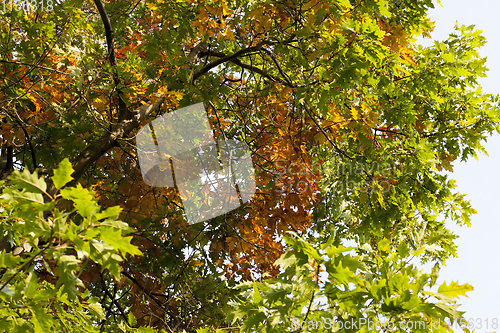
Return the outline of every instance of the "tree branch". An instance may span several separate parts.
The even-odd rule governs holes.
[[[288,75],[284,72],[281,66],[274,55],[273,54],[273,53],[265,48],[261,49],[272,59],[276,66],[277,66],[278,70],[287,83],[291,85],[293,84],[291,80]]]
[[[68,186],[74,186],[89,166],[96,161],[101,156],[109,150],[114,147],[117,140],[127,137],[132,131],[140,125],[140,121],[147,118],[152,112],[158,109],[165,100],[165,96],[160,96],[156,102],[151,105],[144,105],[132,112],[134,116],[129,119],[125,119],[116,125],[112,130],[90,145],[77,157],[73,163],[74,173],[72,174],[73,180]]]
[[[194,82],[195,80],[209,71],[215,67],[226,62],[233,61],[239,57],[249,53],[251,53],[259,50],[265,45],[270,43],[266,41],[260,41],[257,45],[250,47],[242,49],[230,55],[226,55],[218,52],[216,54],[219,56],[223,55],[221,58],[212,62],[205,66],[193,75],[192,81]],[[214,54],[210,51],[205,51],[201,54]]]
[[[304,103],[303,106],[306,111],[306,112],[313,121],[317,127],[329,142],[335,149],[338,152],[342,155],[346,157],[350,160],[353,160],[353,157],[349,156],[347,153],[342,150],[333,142],[329,136],[322,127],[317,121],[310,110],[309,109]]]
[[[101,0],[93,0],[99,12],[102,21],[104,25],[107,44],[108,52],[108,56],[111,63],[114,67],[117,63],[115,55],[114,39],[115,35],[114,31],[112,28],[110,20],[105,8]]]
[[[104,26],[107,44],[108,52],[108,58],[110,62],[114,69],[113,78],[115,85],[118,97],[118,103],[119,111],[118,120],[120,121],[126,119],[130,116],[128,108],[123,98],[122,97],[122,93],[119,87],[121,82],[116,68],[117,66],[117,62],[115,52],[115,33],[112,28],[110,20],[105,8],[101,0],[94,0],[95,5],[98,9],[102,21]]]
[[[152,295],[152,293],[146,289],[146,287],[142,285],[141,284],[137,279],[122,269],[121,274],[122,274],[132,282],[142,291],[144,295],[148,296],[157,306],[165,312],[169,312],[165,310],[165,306],[162,302]]]
[[[124,120],[117,124],[112,130],[90,145],[78,156],[72,164],[74,171],[72,175],[73,180],[66,186],[75,186],[80,178],[91,164],[98,160],[102,155],[115,146],[117,141],[126,137],[136,128],[139,126],[141,121],[149,116],[153,112],[158,109],[165,100],[165,96],[161,95],[156,102],[151,105],[144,105],[140,107],[132,112],[134,116],[129,119]],[[52,196],[58,191],[53,184],[50,184],[49,189],[46,191]]]
[[[0,62],[5,63],[17,65],[32,67],[46,70],[66,75],[70,75],[71,73],[64,72],[59,70],[43,66],[39,65],[22,62],[18,61],[14,61],[4,60],[0,59]]]
[[[243,49],[231,55],[227,55],[221,52],[209,50],[205,51],[202,51],[202,55],[208,55],[221,58],[204,67],[193,75],[193,81],[200,76],[206,73],[211,69],[225,62],[231,62],[241,67],[242,68],[258,74],[267,79],[273,82],[292,88],[306,87],[320,82],[317,80],[313,82],[301,85],[293,83],[283,71],[275,59],[271,57],[274,62],[276,63],[281,74],[286,80],[281,79],[270,74],[266,71],[260,68],[242,61],[237,58],[261,49],[268,51],[263,48],[264,45],[273,45],[277,43],[267,42],[262,44],[259,48],[255,48],[259,45],[254,46],[255,49],[249,48]]]
[[[152,105],[144,105],[132,111],[127,113],[126,117],[122,118],[111,130],[99,139],[95,141],[82,151],[72,164],[74,171],[72,175],[73,180],[66,186],[75,186],[81,177],[91,164],[98,160],[102,155],[115,146],[118,140],[125,138],[136,128],[140,125],[140,122],[148,117],[152,113],[158,109],[165,100],[165,96],[161,95]],[[107,36],[108,36],[108,30],[112,31],[109,23],[109,19],[100,0],[95,0],[96,4],[103,12],[100,11],[105,26]],[[190,52],[190,63],[195,62],[206,47],[202,46],[203,47],[195,48]],[[52,183],[47,192],[51,195],[55,194],[57,190]],[[107,47],[112,47],[114,43],[110,43]],[[115,52],[110,50],[110,54]]]
[[[38,164],[37,161],[34,148],[32,144],[31,139],[26,129],[22,120],[16,111],[15,115],[9,112],[6,108],[2,108],[2,111],[6,113],[8,115],[18,124],[25,135],[28,144],[32,159],[33,167],[33,169],[29,170],[32,172],[37,169]]]
[[[118,140],[125,138],[136,128],[140,125],[141,120],[145,119],[153,112],[158,109],[165,100],[165,96],[161,95],[152,105],[144,105],[132,111],[128,111],[127,107],[123,100],[119,97],[120,109],[120,113],[118,123],[112,127],[110,131],[84,149],[78,156],[72,164],[74,171],[72,175],[73,180],[66,186],[75,186],[78,181],[90,165],[96,161],[104,154],[115,146]],[[114,32],[112,29],[110,21],[103,4],[101,0],[94,0],[102,19],[105,29],[108,48],[108,55],[111,64],[115,66],[116,62],[114,47]],[[52,183],[47,192],[51,195],[55,194],[57,190]],[[120,81],[116,71],[114,77],[116,86]],[[119,89],[117,94],[121,95]]]

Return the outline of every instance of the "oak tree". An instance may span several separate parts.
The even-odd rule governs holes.
[[[433,290],[441,265],[456,254],[455,236],[444,222],[469,225],[474,209],[442,170],[453,171],[453,161],[477,157],[487,136],[499,130],[498,96],[483,93],[476,79],[486,74],[485,60],[477,51],[486,41],[474,27],[460,27],[446,40],[425,48],[417,44],[417,37],[429,37],[434,25],[425,14],[433,5],[431,0],[235,0],[123,1],[49,0],[36,4],[31,1],[5,3],[0,20],[0,113],[3,192],[1,198],[0,329],[6,331],[208,332],[216,329],[276,332],[296,330],[328,331],[324,319],[343,325],[341,331],[375,331],[383,325],[387,331],[429,332],[437,321],[441,332],[453,331],[452,324],[464,325],[463,313],[457,310],[456,298],[473,288],[450,281]],[[154,119],[185,106],[203,102],[216,140],[236,139],[249,145],[255,170],[256,192],[251,201],[230,212],[198,224],[187,224],[179,191],[175,187],[159,188],[144,184],[134,135]],[[422,272],[417,261],[435,263],[432,272]],[[362,320],[375,324],[355,328],[344,325]],[[407,327],[423,321],[424,327]]]

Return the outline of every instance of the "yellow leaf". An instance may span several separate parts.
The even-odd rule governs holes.
[[[104,96],[100,96],[100,97],[95,98],[92,103],[93,106],[97,109],[102,109],[106,107],[107,103],[107,101],[105,97]]]
[[[320,144],[322,144],[326,142],[327,140],[326,136],[322,133],[318,133],[316,136],[316,141]]]
[[[307,2],[303,5],[302,9],[304,12],[309,11],[311,8],[316,7],[320,7],[318,6],[322,4],[321,3],[315,0],[310,0],[312,1]]]
[[[227,29],[225,34],[226,34],[227,39],[230,41],[235,41],[235,37],[233,31],[228,29]]]
[[[222,1],[222,7],[223,15],[230,15],[231,13],[231,12],[228,7],[227,5],[227,1]]]
[[[159,8],[153,3],[148,3],[146,4],[147,8],[148,8],[152,11],[155,11]]]
[[[382,194],[380,192],[376,192],[376,197],[378,198],[376,198],[379,203],[383,209],[386,209],[386,205],[383,198]]]
[[[359,111],[354,107],[352,107],[351,110],[352,118],[356,121],[360,119],[361,119],[359,113]]]

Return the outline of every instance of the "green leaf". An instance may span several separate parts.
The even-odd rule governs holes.
[[[438,308],[445,311],[452,322],[453,322],[461,318],[465,312],[459,311],[457,309],[460,305],[456,304],[449,305],[445,303],[441,302],[438,302],[434,305]]]
[[[378,247],[381,251],[389,253],[390,251],[391,253],[391,245],[389,240],[384,238],[379,242]]]
[[[466,292],[474,290],[473,289],[473,287],[468,284],[460,285],[456,282],[451,281],[450,285],[446,285],[446,281],[439,287],[438,292],[439,293],[448,297],[454,298],[458,298],[460,296],[466,296],[467,298]]]
[[[11,188],[6,188],[4,192],[0,197],[10,203],[16,202],[20,202],[21,205],[25,206],[24,209],[27,207],[34,208],[37,210],[42,211],[45,209],[44,205],[43,195],[39,193],[28,192],[24,189],[21,191]],[[21,210],[21,215],[23,215],[22,212]]]
[[[89,217],[99,210],[99,205],[95,201],[94,197],[90,191],[81,187],[78,183],[77,187],[65,188],[61,190],[61,194],[63,198],[72,200],[75,204],[75,207],[78,211],[81,216],[86,218]]]
[[[410,249],[407,243],[408,242],[401,242],[398,247],[398,252],[401,258],[403,258],[407,257],[410,253]]]
[[[32,322],[34,326],[35,332],[49,332],[51,331],[51,327],[53,324],[52,316],[51,316],[47,313],[45,309],[37,305],[33,305],[32,307],[32,311],[33,315],[31,319],[31,323]]]
[[[53,289],[47,289],[43,290],[39,290],[33,297],[32,300],[35,302],[42,301],[53,298],[57,293],[57,290]]]
[[[0,254],[0,267],[5,268],[15,268],[17,265],[23,261],[19,256],[15,256],[10,252],[8,253],[4,251],[3,250]]]
[[[331,279],[336,281],[337,284],[342,284],[347,285],[350,281],[350,280],[353,276],[353,272],[347,268],[344,268],[340,262],[336,265],[335,265],[330,262],[329,262],[325,264],[327,271],[330,275]]]
[[[26,297],[30,298],[34,297],[38,290],[38,280],[36,276],[33,272],[30,272],[27,277],[25,281],[26,285],[23,291]]]
[[[112,206],[103,211],[96,214],[95,215],[96,220],[101,220],[109,217],[113,217],[116,219],[121,212],[122,210],[123,209],[119,206]]]
[[[275,261],[275,265],[279,265],[282,269],[285,269],[295,264],[298,260],[294,253],[287,252],[282,255]]]
[[[46,189],[47,187],[44,179],[38,177],[38,173],[36,169],[32,175],[26,167],[22,172],[15,170],[9,178],[11,181],[10,187],[20,189],[24,189],[29,192],[34,193],[39,193],[41,194],[46,193]]]
[[[57,189],[61,188],[73,179],[72,178],[71,176],[74,171],[71,164],[67,158],[66,158],[60,162],[58,169],[54,170],[54,175],[52,178],[53,182]]]
[[[100,227],[98,228],[101,233],[101,239],[105,242],[114,247],[116,250],[121,252],[121,253],[124,258],[127,253],[133,255],[140,255],[143,253],[135,246],[130,243],[132,236],[126,237],[122,237],[121,232],[123,231],[112,228],[106,228]]]
[[[257,304],[261,302],[262,301],[262,297],[259,290],[256,282],[254,280],[253,285],[253,302],[257,303]]]
[[[75,256],[71,255],[60,255],[60,254],[55,257],[58,259],[58,267],[56,273],[60,276],[56,284],[56,287],[63,285],[62,292],[63,294],[67,294],[70,300],[74,299],[78,293],[76,286],[80,286],[84,287],[82,281],[75,275],[75,271],[79,268],[80,261]]]
[[[137,320],[133,314],[134,313],[130,312],[127,315],[128,321],[131,326],[135,326],[137,324]]]
[[[106,319],[103,309],[100,303],[90,303],[88,306],[89,309],[93,311],[98,318],[102,320]]]
[[[66,237],[65,235],[67,219],[68,213],[64,213],[59,210],[55,207],[53,215],[54,216],[53,220],[54,224],[53,228],[54,232],[58,233],[61,235],[58,237]]]
[[[120,220],[113,220],[109,219],[97,224],[100,226],[107,226],[115,228],[120,229],[126,232],[130,232],[133,230],[127,223]]]

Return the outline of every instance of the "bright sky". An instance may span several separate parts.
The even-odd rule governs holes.
[[[441,270],[441,276],[438,282],[459,281],[460,284],[469,283],[474,287],[468,298],[462,298],[458,301],[463,305],[458,309],[466,312],[466,319],[471,318],[477,333],[500,331],[500,258],[500,220],[499,199],[500,180],[497,172],[500,165],[500,139],[498,135],[489,139],[485,147],[490,156],[480,155],[478,160],[471,159],[466,163],[456,163],[454,172],[450,176],[457,180],[459,192],[464,193],[478,212],[472,219],[472,228],[449,225],[449,228],[460,236],[457,242],[459,258],[449,260],[448,265]],[[444,40],[454,29],[454,22],[467,25],[475,24],[477,29],[482,31],[488,42],[480,53],[487,57],[488,77],[480,80],[484,92],[495,94],[500,93],[500,19],[500,0],[441,0],[441,4],[429,12],[431,20],[436,24],[433,39]]]

